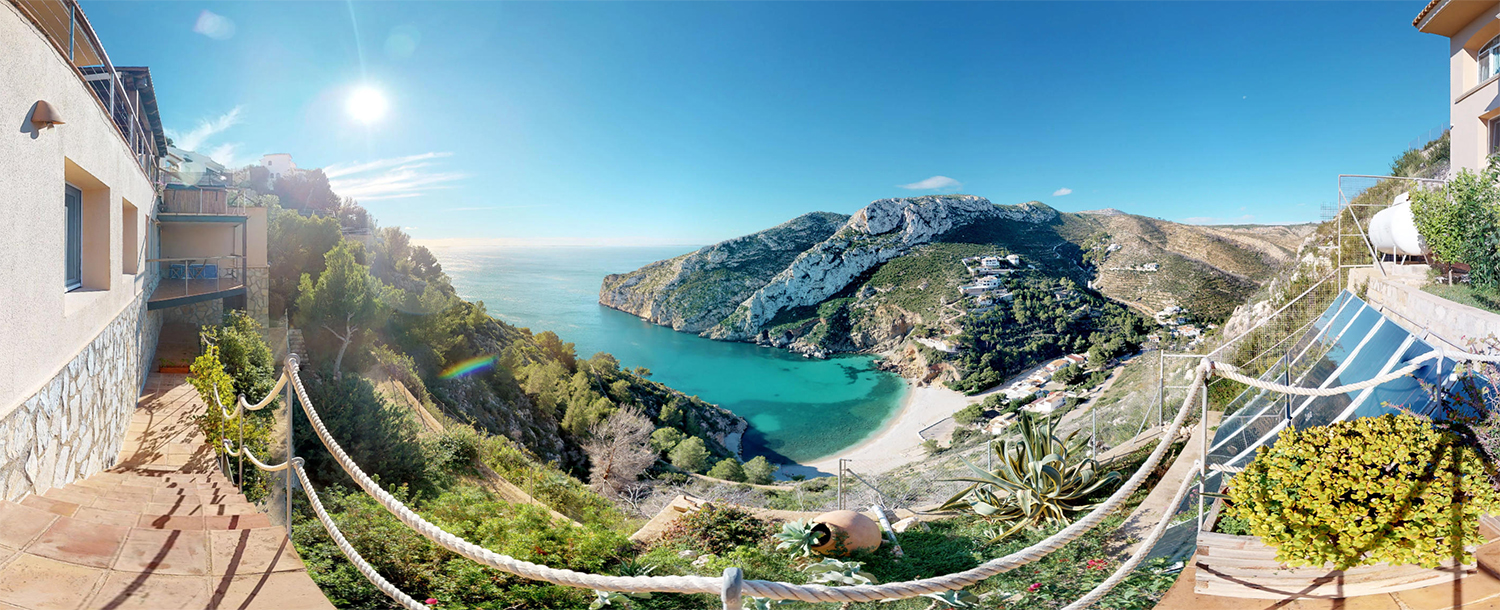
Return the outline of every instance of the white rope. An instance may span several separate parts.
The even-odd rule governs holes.
[[[1159,463],[1192,409],[1193,395],[1189,393],[1167,433],[1137,472],[1114,493],[1091,512],[1045,540],[1004,557],[994,559],[966,571],[927,579],[888,584],[834,587],[753,580],[743,581],[745,595],[775,599],[793,599],[808,602],[864,602],[906,598],[964,588],[1006,571],[1040,560],[1095,527],[1132,495]],[[338,463],[361,487],[404,524],[441,546],[480,563],[535,580],[570,586],[631,593],[637,592],[716,593],[722,592],[722,579],[693,576],[630,577],[595,575],[553,568],[519,560],[490,551],[445,531],[422,518],[393,497],[365,474],[330,436],[307,396],[299,374],[293,370],[291,382],[316,433]],[[1207,360],[1197,370],[1192,386],[1201,387],[1208,374]]]
[[[227,439],[223,439],[223,446],[227,455],[237,457],[242,455],[251,461],[251,463],[260,470],[268,472],[277,472],[288,468],[287,461],[277,465],[267,465],[255,457],[253,453],[247,448],[243,448],[238,451],[234,450]]]
[[[243,395],[238,396],[239,407],[244,410],[253,411],[258,411],[270,405],[278,396],[286,384],[288,376],[284,369],[282,374],[277,380],[276,384],[269,392],[264,399],[253,405],[249,404]]]
[[[302,458],[294,458],[292,462],[294,466],[293,470],[300,481],[311,506],[324,528],[344,555],[365,578],[390,598],[409,610],[427,610],[428,606],[410,597],[384,578],[371,566],[363,558],[345,538],[325,510],[307,476],[303,467],[304,462]]]
[[[1424,363],[1437,357],[1437,352],[1429,352],[1412,360],[1404,367],[1360,382],[1330,388],[1309,388],[1282,384],[1262,380],[1239,373],[1237,367],[1222,363],[1214,362],[1212,374],[1252,386],[1287,394],[1310,396],[1334,396],[1371,388],[1408,375],[1422,367]]]
[[[1172,500],[1164,508],[1161,517],[1145,540],[1140,543],[1130,558],[1120,565],[1112,575],[1084,596],[1067,606],[1062,610],[1082,610],[1101,599],[1117,586],[1134,571],[1163,536],[1173,516],[1173,508],[1179,506],[1192,486],[1195,477],[1190,475],[1184,478]],[[1196,460],[1192,466],[1192,471],[1196,471],[1200,468],[1201,460]]]
[[[1208,467],[1211,470],[1228,474],[1237,474],[1244,471],[1244,467],[1231,466],[1224,464],[1213,464]]]

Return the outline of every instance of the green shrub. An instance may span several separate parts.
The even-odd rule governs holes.
[[[443,608],[584,608],[593,597],[588,590],[533,581],[479,565],[435,545],[401,523],[362,491],[343,492],[339,487],[319,490],[324,504],[349,541],[384,577],[417,599],[437,598]],[[444,529],[495,552],[557,568],[603,573],[626,556],[630,544],[623,534],[599,526],[559,526],[543,508],[497,501],[477,487],[461,486],[424,501],[397,487],[391,493]],[[375,589],[347,562],[309,510],[300,505],[293,538],[311,576],[336,606],[347,608],[395,608],[388,598]]]
[[[1500,246],[1495,239],[1500,230],[1500,169],[1493,163],[1477,175],[1467,169],[1461,170],[1457,176],[1437,189],[1416,189],[1411,192],[1412,212],[1419,232],[1434,256],[1443,262],[1466,264],[1471,267],[1470,283],[1485,288],[1500,288]]]
[[[672,450],[679,443],[686,438],[686,435],[676,428],[666,427],[656,429],[652,434],[650,441],[650,445],[653,450],[659,452],[667,452]]]
[[[954,413],[953,418],[955,422],[962,426],[969,426],[984,421],[984,415],[985,409],[984,405],[979,403],[969,405]]]
[[[663,541],[686,540],[696,542],[704,553],[724,554],[738,546],[754,546],[768,540],[772,533],[772,525],[739,508],[708,504],[699,510],[687,513],[678,518],[663,534]]]
[[[743,469],[748,482],[763,485],[772,483],[774,480],[774,474],[777,468],[773,465],[763,456],[757,456],[743,465]]]
[[[1361,419],[1302,430],[1284,430],[1273,447],[1259,449],[1253,461],[1230,482],[1228,494],[1232,504],[1225,512],[1248,522],[1250,531],[1278,549],[1278,559],[1291,565],[1321,566],[1329,562],[1339,569],[1381,562],[1435,567],[1444,558],[1471,559],[1463,547],[1485,542],[1476,529],[1479,516],[1500,510],[1500,496],[1488,483],[1482,458],[1452,433],[1436,429],[1427,420],[1404,414]]]
[[[701,472],[706,468],[710,455],[703,440],[697,437],[690,437],[677,444],[670,454],[670,460],[673,466],[691,472]]]
[[[746,478],[745,472],[738,461],[733,458],[725,458],[719,462],[708,472],[708,476],[715,478],[731,481],[740,482],[745,482]]]
[[[317,374],[302,376],[307,394],[331,436],[366,473],[378,476],[384,486],[407,485],[428,488],[426,456],[416,436],[417,424],[406,409],[392,405],[379,395],[368,381],[354,374],[346,374],[338,379],[332,369],[325,369]],[[325,448],[300,407],[295,414],[296,455],[305,458],[308,472],[317,481],[324,484],[351,482]]]

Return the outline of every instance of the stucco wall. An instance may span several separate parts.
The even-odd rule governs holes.
[[[1495,16],[1500,7],[1499,2],[1450,39],[1450,119],[1452,127],[1450,156],[1453,167],[1475,170],[1484,166],[1489,143],[1487,120],[1500,114],[1500,81],[1492,79],[1486,83],[1480,83],[1476,55],[1479,48],[1500,32],[1500,23]]]
[[[123,200],[139,209],[137,220],[143,227],[155,200],[154,188],[88,88],[48,41],[8,2],[0,2],[0,109],[5,128],[0,130],[0,422],[55,379],[68,364],[120,317],[140,318],[130,311],[151,287],[151,274],[123,274]],[[94,266],[85,268],[85,290],[64,292],[65,260],[64,182],[83,182],[85,211],[94,214],[85,220],[85,254],[95,256]],[[41,131],[31,130],[28,119],[36,101],[47,100],[67,123]]]

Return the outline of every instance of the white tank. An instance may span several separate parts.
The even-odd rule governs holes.
[[[1372,244],[1377,251],[1396,255],[1417,256],[1425,256],[1429,251],[1417,230],[1407,192],[1396,197],[1392,206],[1375,214],[1370,223],[1369,234]]]

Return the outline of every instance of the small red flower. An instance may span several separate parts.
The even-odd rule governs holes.
[[[1036,592],[1042,587],[1042,583],[1033,583],[1027,587],[1027,592]]]
[[[425,600],[425,604],[429,606],[435,606],[438,602],[439,601],[435,598],[427,598],[429,599]]]
[[[1086,567],[1091,570],[1104,570],[1108,568],[1108,560],[1100,558],[1098,559],[1091,559],[1086,562]]]

